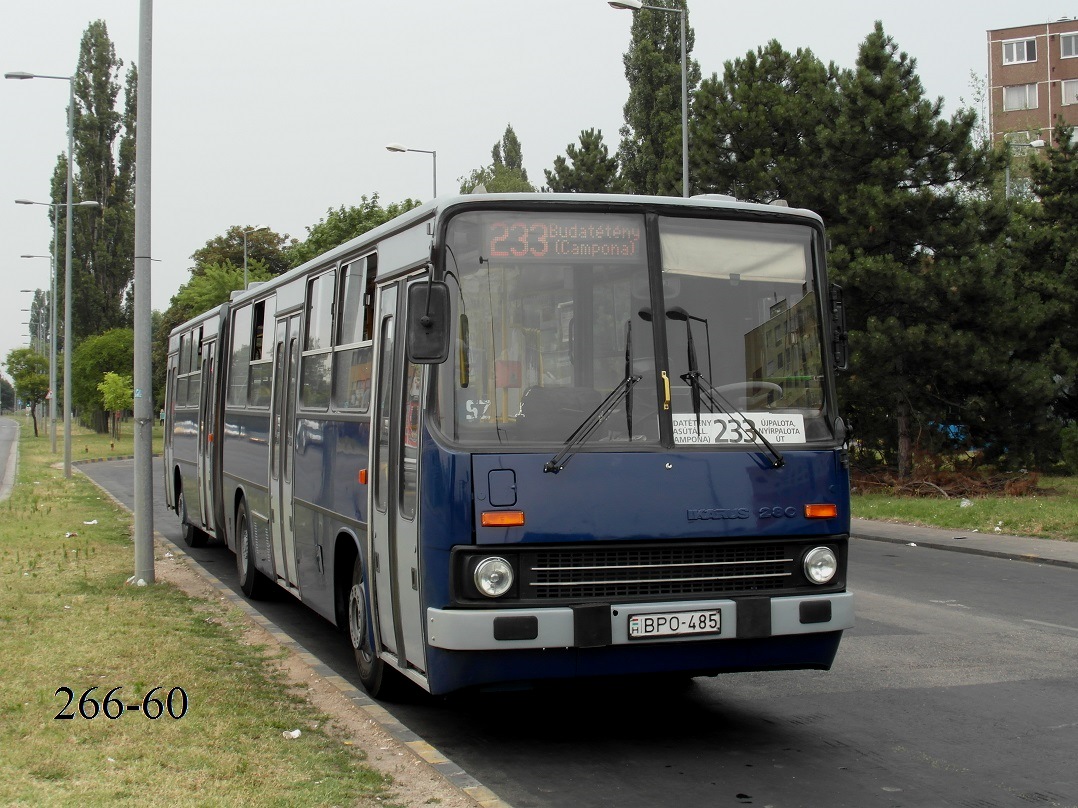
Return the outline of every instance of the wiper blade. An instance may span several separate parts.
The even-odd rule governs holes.
[[[544,464],[543,471],[547,473],[557,473],[563,469],[568,459],[577,447],[585,442],[598,426],[610,415],[613,410],[629,393],[634,385],[640,381],[642,377],[637,375],[628,375],[608,395],[583,421],[567,439],[561,451]]]
[[[755,428],[755,423],[737,408],[732,405],[710,382],[697,371],[691,371],[681,377],[695,390],[701,390],[709,401],[713,409],[717,409],[729,415],[740,418],[750,425],[753,441],[765,449],[772,456],[772,468],[781,468],[785,462],[784,457],[778,449]],[[699,430],[699,409],[697,409],[698,428]]]

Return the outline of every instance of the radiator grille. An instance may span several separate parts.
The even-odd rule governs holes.
[[[777,591],[795,584],[793,556],[788,547],[779,544],[746,546],[688,545],[637,547],[603,547],[547,549],[524,553],[522,568],[523,578],[520,596],[525,599],[592,600],[701,596]]]

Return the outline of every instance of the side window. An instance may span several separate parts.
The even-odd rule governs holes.
[[[335,273],[331,271],[312,278],[308,281],[302,367],[301,406],[307,408],[328,409],[330,396],[333,305],[335,288]]]
[[[231,350],[229,364],[229,385],[227,403],[234,406],[246,406],[251,350],[251,324],[252,308],[246,306],[233,312],[232,325]]]
[[[191,344],[192,352],[187,402],[189,406],[198,407],[200,403],[201,383],[201,371],[203,343],[202,337],[203,333],[202,327],[198,327],[192,334]]]
[[[374,255],[354,262],[342,268],[337,305],[337,331],[333,390],[334,402],[337,407],[344,409],[354,409],[364,412],[369,409],[371,396],[372,346],[370,333],[365,334],[364,329],[373,327],[373,308],[366,290],[369,267],[374,261]]]
[[[250,405],[256,407],[268,407],[270,403],[272,384],[272,356],[270,348],[273,339],[267,339],[267,329],[272,322],[275,309],[273,297],[255,303],[252,308],[253,329],[250,343],[249,364],[250,362],[248,400]]]

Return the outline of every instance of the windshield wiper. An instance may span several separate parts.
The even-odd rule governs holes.
[[[608,395],[599,406],[588,415],[566,441],[561,451],[543,465],[544,473],[556,473],[563,469],[567,461],[577,446],[583,444],[594,431],[610,414],[613,410],[630,392],[633,386],[641,380],[642,376],[630,375],[624,378]]]
[[[749,424],[753,442],[762,447],[772,456],[772,468],[781,468],[785,462],[784,457],[778,449],[757,430],[753,421],[727,400],[710,382],[697,371],[692,371],[681,376],[694,390],[701,390],[706,396],[713,410],[717,409],[730,416],[736,416]],[[698,429],[699,431],[699,409],[697,409]]]

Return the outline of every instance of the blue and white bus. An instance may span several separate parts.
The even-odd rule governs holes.
[[[419,207],[176,328],[169,339],[164,490],[191,544],[216,536],[234,550],[243,590],[253,598],[275,583],[348,632],[363,684],[375,697],[408,680],[435,694],[471,687],[622,674],[710,675],[728,671],[829,668],[854,612],[846,577],[850,517],[847,433],[835,399],[835,371],[845,365],[846,337],[840,291],[826,281],[824,225],[813,212],[725,199],[543,194],[446,197]]]

